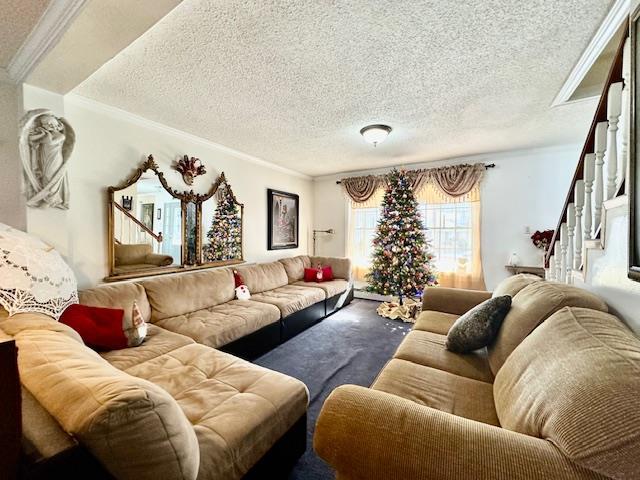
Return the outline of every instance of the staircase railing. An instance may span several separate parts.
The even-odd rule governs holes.
[[[115,225],[114,230],[115,242],[121,244],[148,243],[152,244],[154,251],[158,252],[160,244],[163,240],[162,232],[156,233],[139,220],[120,205],[114,202],[113,204],[116,208]]]
[[[630,49],[627,29],[623,36],[610,69],[569,189],[564,204],[561,215],[545,257],[545,270],[547,279],[573,283],[573,272],[582,270],[585,258],[585,251],[589,241],[599,239],[601,234],[603,203],[624,193],[629,154],[630,100],[629,84],[630,64]]]

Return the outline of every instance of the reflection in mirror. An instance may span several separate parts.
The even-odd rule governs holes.
[[[193,202],[185,202],[184,210],[185,226],[184,232],[185,240],[185,253],[183,261],[184,265],[193,265],[197,264],[198,257],[197,252],[198,247],[197,242],[197,205]]]
[[[242,205],[238,203],[229,185],[225,183],[220,186],[216,195],[202,203],[202,263],[208,263],[224,261],[242,260]]]
[[[113,244],[114,258],[112,274],[117,275],[127,274],[155,268],[180,265],[181,247],[181,220],[180,201],[172,197],[164,188],[154,172],[147,169],[136,182],[128,187],[113,192]]]

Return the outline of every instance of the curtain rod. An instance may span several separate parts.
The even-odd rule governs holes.
[[[489,164],[485,164],[484,167],[485,169],[494,168],[496,166],[495,163],[491,163]],[[337,183],[335,184],[339,184],[343,183],[339,180],[335,182]]]

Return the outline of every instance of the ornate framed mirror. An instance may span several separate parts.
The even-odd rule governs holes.
[[[215,193],[201,202],[201,212],[200,217],[202,225],[200,236],[200,260],[202,264],[223,264],[228,265],[243,262],[243,223],[244,205],[238,201],[225,177],[223,172],[217,182]]]
[[[118,186],[108,187],[109,200],[108,241],[109,276],[104,280],[113,281],[169,273],[191,269],[206,268],[243,262],[242,243],[242,223],[244,206],[237,201],[223,172],[205,195],[189,191],[179,192],[169,187],[153,156],[149,156],[132,176]]]
[[[640,150],[640,116],[636,110],[640,104],[640,91],[638,83],[640,72],[640,37],[639,32],[640,8],[637,8],[630,17],[630,47],[631,51],[630,92],[630,140],[629,173],[626,187],[629,197],[629,248],[628,277],[640,282],[640,167],[638,157]]]

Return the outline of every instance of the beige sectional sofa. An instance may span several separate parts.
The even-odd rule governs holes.
[[[14,338],[19,350],[19,369],[30,411],[24,411],[24,423],[37,420],[38,424],[25,426],[34,438],[27,439],[36,450],[58,453],[77,441],[101,471],[90,471],[91,478],[147,479],[202,479],[265,478],[266,472],[289,466],[305,451],[308,392],[303,382],[258,366],[222,351],[231,346],[251,357],[283,341],[284,322],[289,326],[288,334],[321,320],[327,313],[327,291],[316,284],[300,284],[297,274],[291,280],[283,266],[291,261],[276,262],[238,267],[254,295],[251,300],[234,300],[233,270],[225,268],[102,286],[78,293],[82,304],[123,309],[130,313],[134,300],[149,327],[148,336],[140,347],[97,353],[85,346],[76,331],[42,314],[22,314],[0,319],[0,334]],[[348,259],[326,259],[344,270],[345,279],[334,281],[345,289],[335,289],[330,292],[349,301]],[[296,257],[295,262],[311,264],[311,257]]]
[[[314,440],[315,451],[336,470],[338,479],[400,478],[405,479],[573,479],[636,478],[640,469],[640,340],[615,317],[607,313],[607,306],[597,297],[579,288],[520,274],[503,282],[492,295],[511,294],[513,304],[495,341],[486,349],[463,355],[450,352],[444,346],[447,331],[455,320],[469,309],[490,297],[492,293],[441,288],[429,289],[424,297],[423,310],[415,325],[370,388],[348,385],[337,388],[327,399],[318,419]]]

